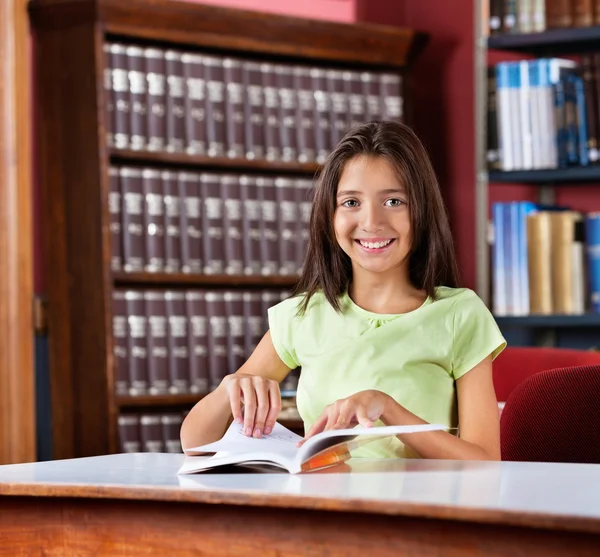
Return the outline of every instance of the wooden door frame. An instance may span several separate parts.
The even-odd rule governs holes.
[[[27,0],[0,0],[0,464],[31,461],[35,460],[35,416],[34,335],[32,317],[33,283],[31,131],[29,25],[27,11]]]

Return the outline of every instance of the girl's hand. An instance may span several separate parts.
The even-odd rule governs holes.
[[[320,432],[335,429],[351,428],[358,424],[364,427],[371,427],[374,422],[381,418],[390,404],[395,402],[389,395],[377,390],[365,390],[326,406],[323,412],[313,424],[306,434],[304,439],[298,443],[299,447],[309,438]]]
[[[259,438],[264,434],[270,435],[281,409],[281,398],[278,381],[259,376],[239,373],[226,376],[219,387],[224,390],[229,400],[234,421],[238,423],[243,423],[243,434]],[[242,403],[244,408],[242,415]]]

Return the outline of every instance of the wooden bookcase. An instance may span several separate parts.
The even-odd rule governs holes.
[[[209,169],[312,177],[318,170],[318,164],[221,158],[115,149],[107,145],[106,136],[103,45],[108,40],[229,55],[238,55],[267,61],[328,65],[332,67],[381,70],[403,74],[404,118],[410,122],[409,65],[425,42],[425,36],[408,29],[369,25],[350,25],[293,18],[165,0],[31,0],[29,7],[35,43],[35,81],[37,88],[37,145],[45,218],[44,228],[50,352],[53,458],[68,458],[109,453],[118,451],[117,416],[122,409],[190,408],[199,395],[119,397],[115,394],[111,295],[116,287],[157,287],[180,288],[203,287],[291,287],[294,277],[224,276],[112,272],[110,262],[109,167],[119,163],[201,171]]]

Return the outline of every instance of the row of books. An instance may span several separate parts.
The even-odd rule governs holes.
[[[583,55],[581,67],[574,61],[554,58],[501,63],[490,69],[488,75],[488,143],[487,156],[489,169],[506,171],[561,168],[572,166],[583,166],[600,161],[600,97],[599,92],[600,54]]]
[[[311,205],[312,180],[284,177],[277,178],[235,174],[179,172],[137,167],[110,167],[111,268],[115,271],[189,273],[219,275],[298,275],[302,267],[307,243]]]
[[[583,214],[560,207],[547,207],[529,202],[510,202],[506,203],[494,203],[492,208],[493,240],[492,274],[493,286],[493,310],[496,316],[537,314],[542,315],[560,314],[567,315],[579,315],[587,312],[600,313],[600,213]]]
[[[113,328],[115,368],[115,387],[117,396],[133,396],[179,394],[204,394],[215,388],[227,374],[237,371],[250,355],[268,328],[267,309],[289,296],[288,291],[274,290],[224,290],[208,289],[180,291],[157,290],[113,290]],[[296,391],[297,374],[291,373],[281,386],[282,391]]]
[[[105,43],[104,82],[107,113],[107,140],[109,145],[121,149],[175,152],[221,157],[310,162],[322,162],[349,129],[365,122],[384,119],[402,121],[403,115],[402,77],[396,73],[377,71],[357,71],[263,62],[201,53],[117,43]]]
[[[587,27],[600,24],[600,1],[596,0],[489,0],[489,34],[493,36],[503,34],[512,34],[541,32],[547,29],[558,28]]]

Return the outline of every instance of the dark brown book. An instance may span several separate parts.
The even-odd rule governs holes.
[[[118,396],[125,396],[129,394],[129,380],[130,376],[129,367],[128,340],[128,310],[126,300],[125,292],[120,290],[113,290],[112,307],[113,354],[114,360],[113,368],[114,372],[115,394]]]
[[[503,18],[504,0],[490,0],[489,25],[489,32],[490,36],[494,36],[502,34],[503,30]]]
[[[293,70],[292,66],[287,65],[277,64],[274,68],[278,93],[279,105],[279,134],[281,150],[281,158],[285,161],[293,161],[297,160],[298,154],[298,150],[296,130],[297,125],[296,114],[296,109],[298,101],[294,83]]]
[[[211,56],[204,56],[204,62],[206,85],[206,110],[205,114],[207,126],[207,141],[208,155],[214,157],[220,157],[225,156],[226,146],[226,117],[225,98],[226,94],[224,76],[223,58]]]
[[[260,65],[261,70],[264,100],[264,128],[265,156],[268,161],[276,161],[280,160],[282,156],[281,152],[280,125],[279,95],[274,64],[264,63]]]
[[[319,163],[323,163],[332,149],[333,145],[331,131],[331,98],[327,86],[326,72],[324,69],[314,68],[310,70],[311,78],[311,84],[315,100],[315,136],[316,158]]]
[[[156,48],[145,48],[144,52],[146,72],[147,88],[147,149],[151,151],[166,151],[167,139],[166,108],[167,83],[166,82],[166,64],[164,50]]]
[[[122,414],[118,416],[119,444],[120,453],[137,453],[142,452],[140,428],[140,416],[136,414]]]
[[[229,372],[227,320],[225,307],[224,292],[220,291],[207,291],[205,295],[208,320],[208,343],[209,369],[211,381],[211,390],[215,389]]]
[[[169,369],[169,354],[167,318],[165,291],[146,291],[144,294],[146,309],[148,332],[147,340],[148,366],[148,393],[154,395],[169,393],[170,382]]]
[[[122,236],[122,232],[121,221],[122,223],[121,210],[122,205],[121,198],[121,193],[119,175],[119,168],[111,166],[109,169],[109,202],[110,224],[111,246],[111,271],[121,271],[123,267]]]
[[[143,452],[164,452],[164,447],[162,429],[160,414],[142,414],[140,417],[140,434]]]
[[[206,132],[206,86],[204,64],[204,57],[198,54],[186,53],[182,55],[186,87],[185,103],[186,101],[186,131],[187,141],[186,152],[190,154],[201,155],[205,155],[207,151]]]
[[[167,50],[165,54],[167,82],[166,116],[167,136],[167,152],[184,152],[186,143],[185,83],[182,57],[182,53],[172,50]]]
[[[112,80],[112,89],[114,100],[114,143],[115,147],[122,149],[128,148],[130,144],[130,105],[129,90],[128,67],[128,60],[125,45],[117,43],[110,43],[110,60]]]
[[[180,212],[181,222],[180,226],[181,240],[181,268],[184,273],[203,273],[202,224],[202,202],[200,188],[199,177],[196,173],[179,172],[178,177],[180,204]]]
[[[228,369],[230,373],[235,373],[244,363],[246,358],[244,308],[243,296],[242,292],[230,291],[224,293],[225,307],[228,325],[227,329],[228,353],[229,358]]]
[[[332,140],[332,147],[335,148],[344,136],[347,131],[348,98],[346,93],[347,87],[345,81],[345,72],[335,69],[329,69],[326,71],[327,85],[331,100],[330,107],[330,117]]]
[[[262,74],[260,64],[256,62],[245,61],[242,64],[245,106],[245,154],[246,158],[253,160],[265,158],[265,123],[264,106],[265,102],[263,93]]]
[[[188,345],[188,325],[187,310],[185,296],[184,292],[168,291],[165,294],[168,322],[169,371],[170,375],[170,386],[169,391],[173,394],[184,394],[190,392],[189,354]]]
[[[277,212],[276,193],[274,179],[269,177],[257,177],[256,182],[258,190],[261,212],[261,275],[277,275],[279,271],[279,257],[278,234]]]
[[[517,0],[504,0],[503,13],[503,29],[504,33],[508,33],[513,34],[520,32],[519,26],[519,22],[517,4]]]
[[[256,183],[256,177],[252,176],[240,176],[239,180],[241,188],[242,204],[242,235],[244,255],[244,275],[261,275],[261,206]]]
[[[594,25],[600,25],[600,0],[593,0],[593,7]]]
[[[147,94],[144,51],[142,48],[135,46],[128,46],[127,49],[130,102],[130,148],[136,150],[142,150],[146,148],[148,138],[147,131]]]
[[[381,84],[378,74],[371,72],[362,72],[361,77],[363,85],[364,96],[366,100],[368,121],[379,121],[383,120],[385,111],[382,103]]]
[[[103,43],[103,62],[104,68],[103,72],[105,117],[105,121],[106,143],[108,147],[114,147],[115,145],[114,133],[115,105],[115,96],[113,88],[112,79],[111,54],[110,49],[110,43]]]
[[[490,170],[500,170],[500,159],[498,129],[497,98],[496,74],[494,65],[487,68],[487,124],[486,131],[487,141],[486,152],[487,168]]]
[[[203,272],[206,274],[223,274],[225,265],[224,260],[223,215],[223,201],[221,190],[220,175],[209,173],[204,173],[200,175],[200,187],[202,203],[202,217],[203,257]]]
[[[192,393],[208,393],[210,385],[210,380],[208,354],[208,322],[205,295],[206,292],[199,290],[185,292],[188,321],[188,340],[190,383],[190,389]]]
[[[125,292],[126,305],[127,309],[128,356],[129,360],[129,394],[133,396],[140,396],[148,393],[148,366],[147,343],[147,321],[144,296],[143,292],[130,290]]]
[[[161,177],[163,192],[165,223],[165,272],[176,273],[180,271],[182,266],[181,259],[181,201],[179,195],[178,173],[171,171],[162,171]]]
[[[347,128],[351,129],[367,122],[368,118],[367,112],[366,99],[363,93],[363,84],[360,72],[353,71],[351,72],[346,72],[346,78],[343,80],[347,88],[346,92],[348,101],[348,117]]]
[[[295,181],[291,178],[276,178],[275,183],[276,197],[278,214],[277,214],[279,242],[279,274],[287,276],[297,274],[298,269],[297,260],[297,226],[299,218],[298,202],[296,198],[295,189]]]
[[[301,272],[304,262],[309,239],[309,234],[310,218],[312,206],[312,196],[314,192],[312,181],[299,178],[295,180],[295,190],[298,213],[296,241],[296,263],[298,275]]]
[[[383,115],[384,119],[401,123],[403,120],[402,76],[401,75],[389,73],[381,73],[379,76],[381,84],[380,86],[382,98],[382,104],[384,111]]]
[[[142,170],[134,167],[122,167],[119,172],[122,200],[122,207],[123,263],[123,269],[127,272],[144,271],[145,261],[144,205]]]
[[[298,158],[299,162],[311,162],[316,160],[316,147],[315,124],[316,120],[315,97],[312,88],[312,82],[309,67],[297,66],[293,68],[294,88],[297,95],[296,118],[296,135]]]
[[[571,0],[545,0],[546,16],[546,25],[548,29],[555,28],[567,28],[573,26],[573,22],[571,6]]]
[[[261,291],[249,291],[243,293],[244,318],[245,326],[245,353],[247,358],[251,355],[265,333],[264,323],[262,313]]]
[[[594,76],[593,59],[591,54],[586,54],[581,57],[586,114],[587,136],[587,146],[588,156],[590,163],[596,163],[600,158],[598,127],[598,103],[597,105],[598,92],[596,82]]]
[[[272,307],[281,302],[281,298],[277,291],[271,290],[262,290],[261,293],[261,312],[263,327],[263,331],[267,331],[270,327],[269,328],[268,313],[268,309]]]
[[[180,431],[183,420],[183,415],[180,413],[168,413],[160,416],[164,449],[166,453],[179,453],[183,452],[180,440]]]
[[[225,84],[226,130],[226,153],[229,158],[234,158],[239,159],[244,158],[246,150],[245,143],[245,131],[246,127],[245,118],[244,87],[243,85],[242,66],[240,60],[225,58],[223,61],[224,80]]]
[[[145,254],[146,252],[145,269],[148,272],[160,272],[164,271],[165,263],[165,223],[163,189],[160,171],[155,169],[144,169],[142,174],[143,178],[144,198]]]
[[[572,9],[573,27],[588,27],[593,25],[594,21],[593,4],[593,0],[572,0]]]
[[[244,274],[244,257],[243,234],[242,203],[241,184],[239,175],[230,175],[226,174],[221,176],[221,193],[223,201],[223,219],[224,253],[225,265],[224,270],[225,274],[230,275],[239,276]]]

